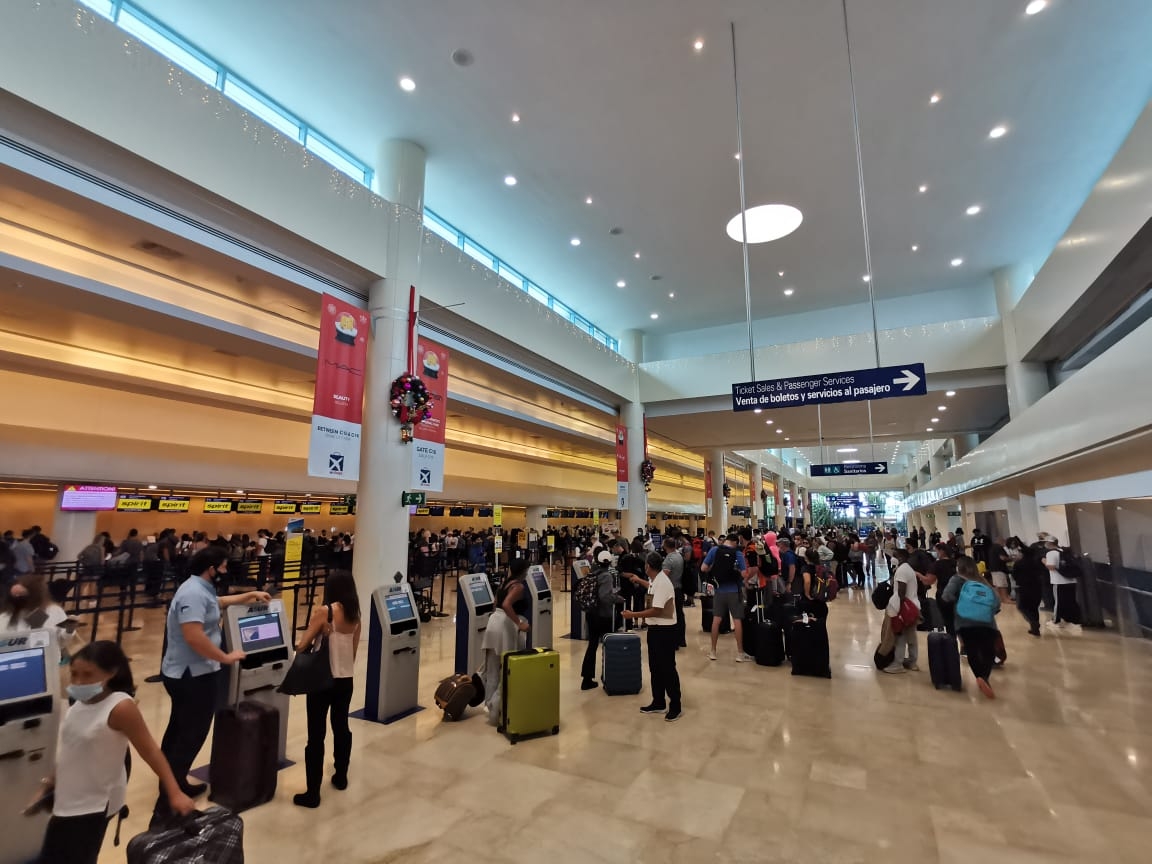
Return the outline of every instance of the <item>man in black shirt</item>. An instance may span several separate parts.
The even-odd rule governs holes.
[[[989,543],[988,538],[979,528],[975,528],[972,535],[971,546],[973,559],[978,562],[984,562],[988,569],[992,569],[988,560],[988,549]]]

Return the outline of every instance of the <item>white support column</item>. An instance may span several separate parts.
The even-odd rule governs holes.
[[[712,488],[709,492],[712,503],[712,518],[709,523],[711,528],[719,533],[728,527],[729,519],[723,495],[723,486],[725,482],[725,458],[723,449],[715,449],[711,451],[712,472]]]
[[[623,510],[621,518],[621,533],[630,539],[647,524],[648,500],[640,475],[640,467],[644,457],[644,410],[639,401],[638,381],[632,400],[621,405],[619,422],[627,431],[629,506]],[[643,333],[637,329],[629,329],[622,334],[620,343],[622,352],[627,359],[639,363],[643,358]]]
[[[379,148],[376,169],[379,194],[400,209],[388,231],[385,278],[369,285],[369,306],[373,336],[368,348],[360,478],[357,490],[356,547],[354,570],[363,610],[369,609],[372,590],[392,582],[395,572],[406,573],[409,522],[408,513],[401,503],[401,492],[407,488],[411,471],[411,447],[401,442],[399,426],[390,412],[389,395],[391,381],[408,370],[408,311],[410,286],[420,287],[423,201],[426,154],[422,147],[408,140],[386,140]]]
[[[1005,373],[1010,416],[1014,419],[1048,392],[1050,388],[1047,372],[1043,364],[1023,361],[1016,334],[1013,309],[1034,278],[1034,274],[1024,266],[1002,268],[993,272],[993,279],[998,310],[1002,322],[1007,360]]]
[[[46,528],[52,541],[59,549],[55,560],[62,562],[75,561],[82,550],[92,542],[96,534],[97,513],[90,511],[65,511],[57,510],[52,524]],[[118,542],[121,538],[115,538]]]

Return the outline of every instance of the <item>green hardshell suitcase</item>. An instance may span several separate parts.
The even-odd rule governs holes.
[[[501,673],[501,715],[498,729],[513,745],[522,739],[538,735],[557,734],[559,730],[559,653],[553,650],[543,649],[529,649],[524,651],[508,652],[503,655]]]

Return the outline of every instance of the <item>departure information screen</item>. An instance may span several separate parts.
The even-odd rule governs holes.
[[[43,647],[0,654],[0,703],[40,696],[46,692],[45,661],[45,653]]]
[[[412,619],[416,617],[409,597],[406,593],[397,593],[386,597],[386,606],[388,615],[391,621],[399,621]]]
[[[241,617],[238,623],[238,628],[240,635],[240,649],[249,653],[284,647],[284,641],[281,629],[279,613],[269,612],[263,614]]]

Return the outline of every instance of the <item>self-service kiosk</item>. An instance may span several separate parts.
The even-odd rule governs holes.
[[[364,713],[365,719],[386,723],[399,719],[419,709],[418,700],[420,650],[419,621],[410,584],[397,573],[398,583],[379,588],[373,591],[370,618],[368,670]]]
[[[552,648],[554,644],[554,633],[552,609],[553,605],[551,588],[543,566],[533,565],[528,568],[526,583],[528,587],[530,599],[529,618],[531,626],[527,635],[527,648]]]
[[[54,634],[47,630],[0,633],[0,763],[1,769],[0,797],[0,864],[23,864],[38,858],[49,815],[46,811],[27,818],[22,812],[40,787],[41,779],[53,773],[62,701],[58,698],[59,674],[59,657]]]
[[[495,598],[486,573],[475,573],[459,577],[457,586],[455,674],[472,674],[479,668],[482,658],[482,644],[490,615],[495,609]]]
[[[586,617],[575,598],[576,588],[579,582],[591,573],[591,564],[587,561],[580,558],[572,562],[573,575],[572,592],[570,599],[570,630],[569,639],[588,640]]]
[[[279,713],[278,759],[283,764],[286,760],[286,744],[290,697],[277,691],[290,665],[293,650],[290,625],[282,601],[272,600],[266,603],[228,606],[225,610],[223,632],[224,650],[228,652],[239,650],[247,653],[244,659],[227,667],[229,671],[229,699],[232,704],[242,700],[262,702],[276,708]]]

